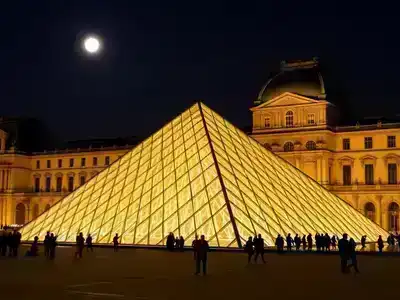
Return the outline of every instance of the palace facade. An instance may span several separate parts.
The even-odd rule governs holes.
[[[68,148],[61,150],[44,151],[36,152],[41,147],[50,147],[49,139],[36,125],[36,120],[18,119],[0,119],[0,224],[21,225],[28,222],[49,208],[56,202],[84,183],[128,151],[136,142],[129,140],[116,139],[77,141],[67,144]],[[47,143],[38,143],[38,139]]]
[[[339,126],[340,112],[335,105],[328,101],[322,76],[317,59],[306,61],[282,62],[280,72],[269,79],[262,89],[252,109],[252,137],[330,190],[385,229],[391,231],[398,231],[400,227],[399,215],[400,209],[400,183],[399,179],[400,149],[400,122],[388,122],[379,118],[366,124],[355,123],[354,126]]]

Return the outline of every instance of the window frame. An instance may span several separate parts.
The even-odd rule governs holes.
[[[396,148],[396,136],[394,135],[395,136],[391,135],[393,136],[387,136],[387,148]]]
[[[342,176],[343,184],[344,186],[348,186],[352,185],[352,166],[350,165],[343,165],[342,168]],[[349,172],[347,173],[348,172],[344,170],[349,170]]]
[[[374,175],[374,165],[372,164],[365,164],[364,167],[364,180],[366,185],[373,185],[375,184]]]
[[[373,149],[373,138],[368,136],[369,137],[364,137],[364,149]]]
[[[70,158],[69,161],[69,167],[72,168],[74,167],[74,158]]]
[[[397,163],[388,163],[388,170],[387,168],[388,174],[388,184],[397,184]]]
[[[342,141],[342,149],[345,150],[351,150],[351,145],[350,138],[343,138]]]
[[[294,127],[294,112],[290,110],[285,113],[285,127]],[[287,121],[289,120],[290,122]]]
[[[81,167],[86,167],[86,159],[87,158],[83,157],[81,159]]]
[[[308,113],[307,116],[307,125],[314,125],[316,124],[315,119],[315,113]],[[311,121],[313,122],[310,122]]]

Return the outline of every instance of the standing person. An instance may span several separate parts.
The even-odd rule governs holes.
[[[76,238],[76,248],[75,257],[78,258],[82,258],[83,256],[83,252],[85,240],[81,231],[78,236]]]
[[[50,246],[50,233],[48,230],[44,239],[44,251],[45,257],[49,258]]]
[[[90,249],[91,252],[93,252],[92,237],[89,233],[86,239],[87,251],[88,253]]]
[[[177,234],[175,241],[175,248],[178,249],[180,248],[180,239],[178,235]]]
[[[264,264],[266,263],[264,257],[264,240],[261,235],[262,234],[258,234],[257,242],[254,245],[255,251],[255,255],[254,262],[257,263],[257,259],[260,254],[262,260]]]
[[[355,271],[355,273],[360,273],[358,268],[358,264],[356,254],[356,244],[353,238],[351,238],[349,242],[349,257],[351,261],[351,264],[348,266],[350,270],[350,268],[353,267]]]
[[[179,248],[182,253],[184,250],[184,245],[185,241],[183,237],[184,236],[180,236],[179,243]]]
[[[174,234],[171,232],[170,232],[167,238],[167,240],[166,245],[168,250],[173,251],[174,249],[174,240],[175,242]]]
[[[114,251],[114,252],[118,252],[119,238],[118,234],[116,232],[116,234],[113,239]]]
[[[306,251],[307,245],[306,237],[307,236],[303,235],[302,240],[303,251]]]
[[[308,249],[308,251],[312,251],[312,247],[313,241],[311,233],[309,233],[307,237]]]
[[[31,246],[30,250],[27,251],[26,256],[34,257],[38,256],[38,239],[40,239],[36,236],[35,235],[34,240]]]
[[[331,243],[333,251],[334,250],[336,250],[336,246],[337,242],[336,237],[334,234],[331,239]]]
[[[196,260],[197,254],[197,248],[199,240],[198,241],[198,236],[196,233],[195,238],[192,242],[192,247],[194,255],[194,260]],[[167,243],[168,245],[168,240]],[[168,249],[168,246],[167,247]]]
[[[244,249],[248,256],[248,265],[251,261],[251,259],[254,253],[253,244],[253,242],[252,237],[249,237],[245,245],[245,248]]]
[[[13,252],[14,257],[17,257],[18,256],[18,252],[21,241],[21,233],[17,231],[15,232],[14,233],[14,240],[15,238],[14,245],[14,254]]]
[[[301,240],[299,236],[297,235],[299,234],[296,234],[294,240],[295,245],[296,249],[296,251],[299,251],[300,249],[301,244]]]
[[[382,253],[384,247],[384,243],[381,235],[379,235],[378,242],[377,240],[379,252]]]
[[[350,247],[349,246],[348,236],[345,232],[343,235],[343,238],[339,240],[338,245],[340,258],[341,260],[341,272],[344,273],[348,273],[347,262],[349,258],[349,251]]]
[[[49,258],[50,260],[54,260],[55,256],[55,254],[57,243],[57,236],[54,236],[54,235],[52,232],[49,239]]]
[[[203,275],[206,275],[207,267],[207,254],[209,250],[209,245],[207,241],[205,240],[205,236],[201,234],[201,238],[197,244],[197,250],[196,248],[197,253],[196,258],[196,271],[195,275],[198,275],[200,272],[200,262],[202,262],[203,271]]]
[[[287,248],[287,249],[290,253],[292,249],[293,240],[290,234],[291,233],[289,233],[286,238]]]
[[[284,240],[282,236],[279,233],[276,239],[275,244],[277,248],[277,252],[279,253],[283,253],[284,244]]]

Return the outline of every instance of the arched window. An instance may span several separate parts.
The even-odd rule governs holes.
[[[315,150],[316,148],[316,143],[313,141],[307,141],[306,145],[306,149],[309,150]]]
[[[396,232],[398,231],[400,226],[399,221],[399,217],[400,209],[398,204],[394,202],[391,202],[389,206],[389,230],[392,231]]]
[[[294,121],[294,115],[292,111],[288,111],[286,114],[286,127],[293,127]]]
[[[294,150],[294,144],[292,142],[288,142],[284,144],[284,150],[285,152],[289,152]]]
[[[375,221],[375,207],[373,203],[369,202],[365,204],[364,211],[365,216],[369,219],[373,221]]]
[[[15,223],[19,225],[23,225],[25,222],[25,205],[23,203],[19,203],[16,207],[16,212]]]

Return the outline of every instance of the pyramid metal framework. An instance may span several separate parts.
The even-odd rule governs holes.
[[[267,245],[273,245],[276,235],[325,233],[339,235],[346,232],[358,242],[362,234],[375,241],[379,235],[386,236],[387,232],[361,214],[344,201],[325,189],[306,175],[256,142],[202,103],[197,103],[82,186],[58,202],[47,211],[26,225],[21,230],[23,240],[32,240],[36,235],[42,240],[46,232],[50,231],[57,235],[59,242],[74,242],[78,233],[92,234],[94,243],[111,243],[113,236],[118,233],[123,244],[163,245],[169,232],[182,236],[187,240],[193,239],[196,234],[204,234],[213,247],[241,247],[247,238],[261,232]]]

